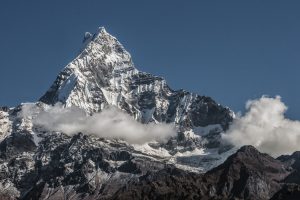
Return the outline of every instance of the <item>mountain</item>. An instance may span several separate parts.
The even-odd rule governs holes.
[[[108,106],[114,106],[130,114],[133,118],[142,123],[166,123],[175,124],[181,137],[170,140],[167,144],[163,146],[168,152],[168,154],[175,155],[180,148],[180,154],[189,151],[201,151],[206,150],[205,154],[210,154],[211,151],[216,152],[219,147],[219,133],[227,129],[233,118],[234,114],[230,109],[222,106],[209,97],[199,95],[182,90],[175,91],[171,89],[163,78],[139,71],[135,67],[130,55],[116,38],[111,35],[101,26],[95,34],[86,33],[83,42],[83,46],[78,56],[62,70],[48,91],[40,98],[40,102],[50,105],[54,105],[60,103],[67,107],[75,106],[83,109],[86,113],[91,115],[104,109]],[[181,158],[178,162],[185,164],[191,165],[191,159]],[[205,165],[199,164],[205,170],[210,167]],[[219,156],[215,152],[214,156]],[[208,148],[213,150],[207,151]]]
[[[0,107],[0,193],[2,198],[6,197],[10,199],[59,199],[63,196],[68,199],[97,198],[107,198],[129,181],[135,180],[149,172],[153,172],[161,170],[168,166],[173,166],[189,171],[204,172],[222,162],[234,149],[220,153],[224,149],[220,143],[220,133],[227,129],[233,118],[234,114],[230,109],[222,106],[209,97],[199,95],[182,90],[172,90],[163,78],[139,71],[135,67],[130,55],[118,40],[101,27],[95,34],[86,33],[79,54],[61,71],[48,91],[35,103],[24,103],[13,108]],[[158,124],[166,123],[175,125],[178,135],[165,142],[148,142],[144,144],[132,144],[120,139],[107,139],[81,133],[70,135],[57,131],[50,130],[34,122],[39,116],[57,104],[67,108],[75,107],[79,108],[89,116],[93,116],[111,106],[118,108],[140,123],[145,124],[151,123]]]
[[[102,27],[94,34],[86,33],[79,54],[60,72],[48,91],[36,102],[22,104],[12,108],[0,107],[0,199],[46,199],[50,200],[63,199],[217,199],[253,199],[257,194],[259,199],[271,198],[274,193],[280,198],[292,190],[297,195],[298,188],[292,186],[298,184],[298,153],[288,156],[282,156],[277,159],[258,152],[255,148],[248,146],[240,149],[222,144],[219,134],[226,131],[234,117],[234,113],[228,108],[217,103],[210,97],[202,96],[182,90],[174,90],[169,87],[164,79],[136,69],[130,55],[116,38],[111,35]],[[41,118],[41,114],[49,113],[52,108],[63,110],[76,108],[87,117],[93,117],[105,112],[108,108],[113,107],[126,113],[135,123],[152,126],[165,124],[174,125],[177,133],[166,141],[152,141],[136,144],[123,139],[102,137],[91,135],[81,130],[73,134],[50,129],[36,122]],[[63,120],[57,112],[53,112],[48,122],[50,127],[56,125],[51,122],[52,118]],[[70,120],[75,119],[74,124],[85,122],[76,120],[77,116],[69,116]]]

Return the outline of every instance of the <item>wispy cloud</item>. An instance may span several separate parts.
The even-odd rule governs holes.
[[[122,139],[128,141],[129,143],[140,144],[154,140],[162,142],[167,141],[167,139],[177,134],[174,126],[169,124],[156,124],[152,123],[146,124],[142,124],[134,120],[131,116],[116,108],[112,107],[106,109],[99,113],[97,113],[91,116],[87,116],[85,112],[76,107],[66,108],[59,104],[57,104],[41,111],[35,116],[33,118],[34,125],[41,126],[50,131],[59,131],[71,135],[81,132],[85,134],[91,134],[100,137],[113,139],[114,138]],[[34,107],[27,106],[23,106],[23,115],[32,115]]]

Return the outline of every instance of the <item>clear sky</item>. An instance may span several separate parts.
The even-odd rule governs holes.
[[[288,117],[300,120],[300,1],[284,0],[219,1],[213,0],[207,1],[191,0],[187,1],[167,0],[153,0],[149,1],[133,0],[126,1],[122,0],[47,0],[0,0],[0,105],[14,106],[22,102],[36,101],[50,86],[61,69],[74,58],[80,47],[85,31],[95,32],[99,26],[105,26],[107,31],[116,36],[119,40],[131,54],[138,69],[157,75],[163,76],[173,89],[184,89],[204,95],[210,96],[220,103],[230,107],[235,111],[243,111],[245,102],[249,99],[257,98],[264,94],[272,96],[281,95],[284,102],[289,106]]]

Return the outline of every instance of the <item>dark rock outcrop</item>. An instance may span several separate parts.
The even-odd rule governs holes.
[[[270,200],[299,200],[300,198],[300,185],[294,184],[286,184],[288,185],[284,185]]]
[[[131,182],[122,188],[114,195],[113,199],[262,199],[270,199],[275,193],[281,189],[280,181],[284,179],[289,173],[285,168],[283,163],[266,154],[261,153],[251,146],[244,146],[234,154],[227,159],[224,163],[203,175],[186,172],[175,168],[167,168],[155,173],[149,173],[139,178],[139,181]]]

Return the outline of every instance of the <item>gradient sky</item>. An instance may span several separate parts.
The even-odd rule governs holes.
[[[263,93],[271,96],[280,95],[289,108],[288,117],[295,119],[300,119],[300,43],[300,1],[283,0],[221,1],[207,1],[191,0],[187,1],[165,0],[153,0],[149,1],[133,0],[128,1],[120,0],[103,1],[99,0],[18,0],[0,0],[0,105],[14,106],[22,102],[36,101],[50,86],[61,69],[74,58],[80,47],[85,31],[95,32],[99,26],[105,26],[107,31],[116,36],[119,40],[131,54],[138,69],[165,77],[170,86],[174,89],[184,89],[204,95],[210,96],[220,103],[229,107],[236,111],[243,111],[245,102],[249,99],[259,98]]]

